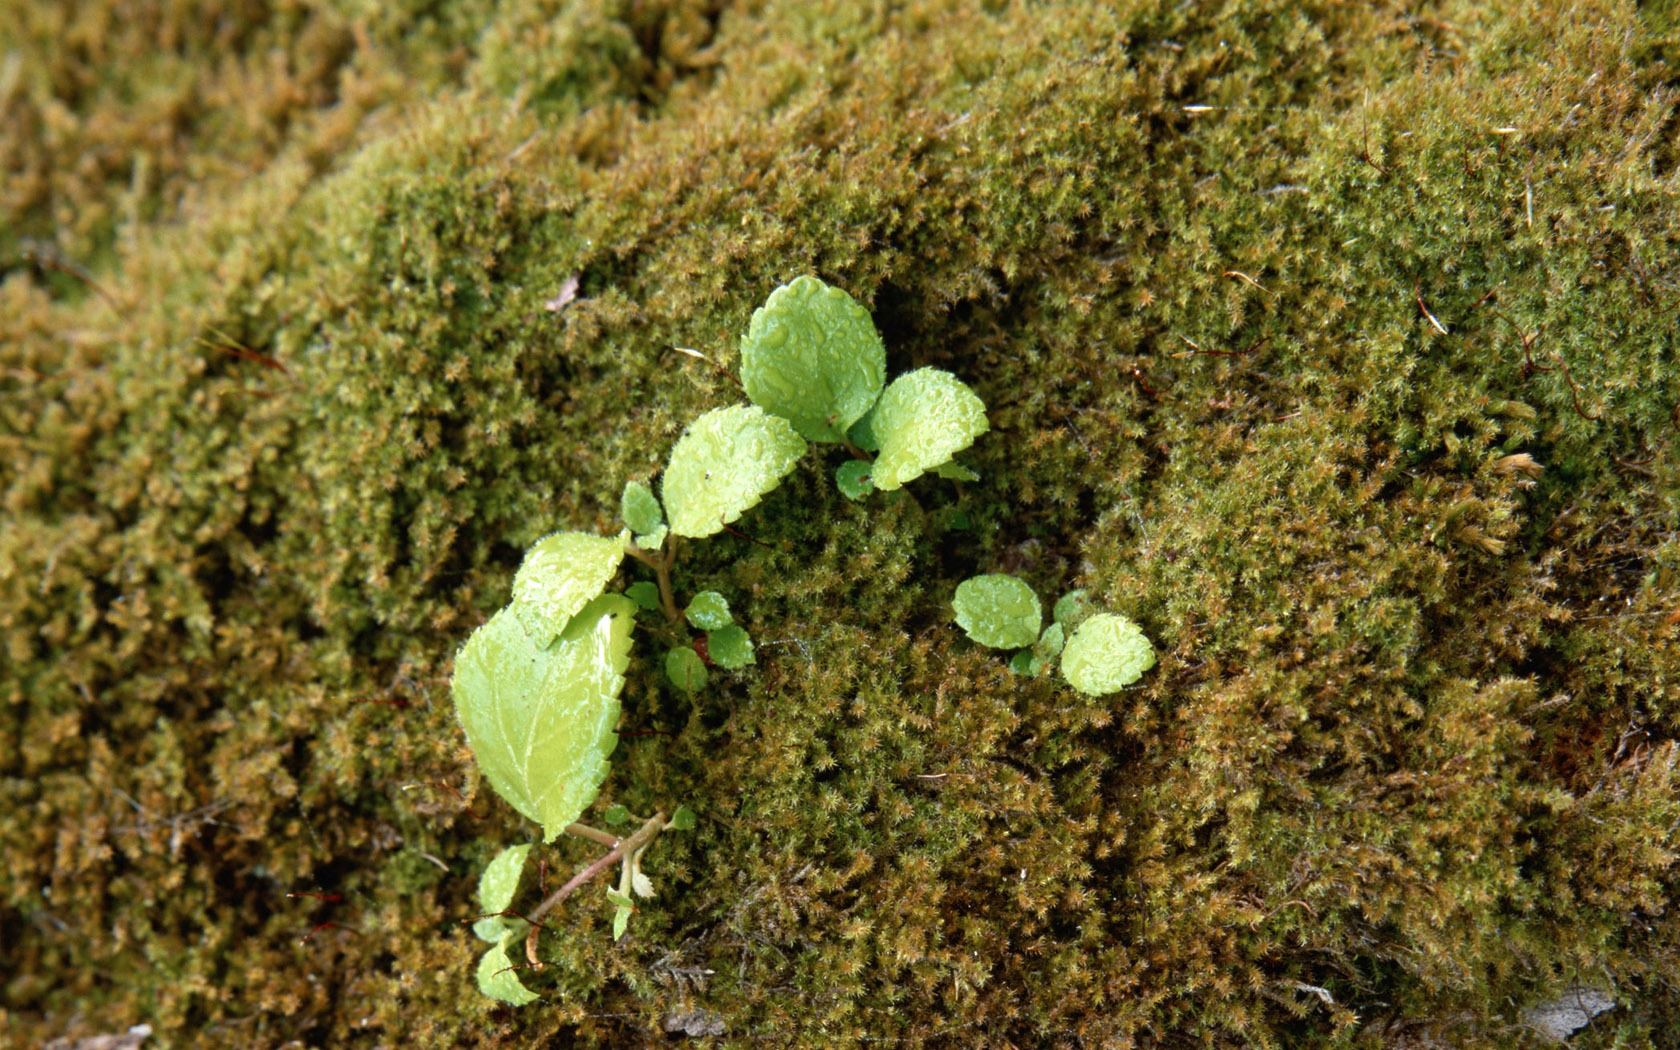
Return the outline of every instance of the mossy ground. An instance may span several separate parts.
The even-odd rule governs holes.
[[[1519,1008],[1578,981],[1619,999],[1577,1045],[1680,1046],[1676,841],[1680,810],[1680,414],[1680,32],[1670,5],[1284,2],[1055,4],[485,0],[464,4],[154,0],[148,4],[10,4],[0,11],[0,699],[1,1031],[18,1043],[153,1024],[155,1046],[646,1045],[672,1016],[704,1010],[720,1045],[1130,1046],[1529,1045]],[[840,498],[818,456],[742,523],[756,537],[691,544],[677,584],[720,589],[758,640],[759,665],[689,702],[661,686],[651,647],[633,665],[621,754],[604,796],[640,812],[685,802],[702,822],[649,854],[661,892],[613,945],[610,906],[586,894],[544,939],[543,1003],[512,1011],[474,989],[473,887],[486,860],[534,831],[481,786],[447,698],[452,652],[506,593],[523,547],[554,528],[612,529],[624,480],[651,476],[687,419],[740,397],[728,376],[667,348],[694,347],[732,368],[737,337],[771,288],[808,271],[870,304],[895,372],[937,364],[986,398],[994,427],[973,453],[981,483],[917,482],[921,506]],[[1049,598],[1077,585],[1146,626],[1161,660],[1137,688],[1105,701],[1011,674],[948,621],[955,583],[992,570],[1020,573]],[[569,842],[548,850],[550,880],[599,850]],[[580,298],[559,314],[543,306],[573,274]]]

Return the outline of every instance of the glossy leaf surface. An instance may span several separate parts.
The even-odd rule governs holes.
[[[474,753],[491,786],[519,812],[542,825],[546,840],[551,841],[593,801],[609,769],[608,758],[616,746],[620,694],[628,661],[634,604],[621,595],[604,595],[578,611],[552,646],[538,649],[510,611],[504,609],[473,634],[458,655],[452,687],[458,716]]]
[[[758,407],[790,421],[801,435],[815,442],[839,442],[848,429],[872,407],[883,389],[886,352],[869,312],[845,292],[807,275],[775,290],[753,316],[741,346],[741,380],[748,396]]]
[[[695,538],[713,535],[736,520],[782,481],[808,447],[789,422],[748,404],[712,410],[693,422],[674,447],[662,481],[662,493],[672,533]]]
[[[511,611],[540,647],[548,644],[586,604],[601,594],[616,572],[625,554],[622,539],[569,530],[548,535],[531,547],[514,578]]]
[[[905,374],[888,386],[871,416],[871,426],[881,449],[870,476],[877,489],[892,491],[927,471],[942,467],[989,428],[983,401],[965,384],[952,374],[929,367]]]

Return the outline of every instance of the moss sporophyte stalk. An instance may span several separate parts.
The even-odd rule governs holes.
[[[676,640],[657,663],[670,687],[689,695],[706,687],[712,669],[738,673],[754,665],[754,642],[735,618],[725,594],[708,588],[679,603],[671,581],[680,539],[701,540],[725,530],[777,488],[815,444],[841,446],[848,458],[835,469],[836,486],[848,500],[897,490],[927,474],[963,481],[978,476],[954,459],[990,428],[984,403],[960,378],[935,368],[919,368],[886,383],[884,345],[867,310],[842,291],[806,275],[774,291],[753,316],[741,346],[741,381],[751,403],[713,408],[692,421],[675,443],[659,482],[659,496],[642,480],[626,481],[620,503],[624,530],[614,537],[562,530],[532,545],[514,579],[512,601],[470,636],[456,658],[452,687],[458,719],[488,784],[553,842],[562,832],[598,842],[609,850],[527,913],[514,904],[532,844],[505,848],[482,873],[474,932],[490,944],[477,969],[482,992],[516,1006],[538,998],[517,975],[521,968],[543,969],[537,943],[545,918],[573,892],[617,865],[621,877],[606,899],[614,911],[614,938],[623,935],[637,899],[653,896],[654,885],[642,869],[644,854],[662,832],[692,827],[694,815],[684,808],[639,819],[614,806],[607,822],[640,826],[624,837],[579,823],[609,774],[637,616],[658,617],[657,634]],[[1113,613],[1094,613],[1080,591],[1057,601],[1052,624],[1041,631],[1043,607],[1028,584],[1011,576],[989,573],[959,584],[953,603],[956,620],[979,645],[1021,651],[1010,665],[1022,674],[1039,675],[1057,659],[1070,685],[1096,696],[1134,683],[1154,662],[1153,650],[1136,625]],[[652,572],[654,579],[631,581],[620,594],[608,590],[628,556]],[[525,964],[514,962],[521,939]]]

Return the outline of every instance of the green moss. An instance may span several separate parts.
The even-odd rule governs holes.
[[[1574,1043],[1660,1045],[1674,1028],[1677,643],[1675,272],[1674,20],[1653,5],[1440,4],[1426,12],[1279,2],[1001,7],[922,1],[882,11],[853,4],[162,5],[28,13],[0,63],[0,792],[5,1029],[31,1042],[153,1024],[156,1044],[645,1045],[676,1015],[708,1010],[733,1046],[817,1031],[827,1043],[1377,1045],[1393,1036],[1518,1046],[1517,1009],[1575,981],[1610,981],[1622,1005]],[[687,420],[741,398],[728,374],[754,306],[799,272],[847,289],[882,329],[890,374],[942,367],[976,388],[994,428],[970,454],[981,481],[851,503],[813,455],[729,534],[685,551],[677,591],[723,590],[756,641],[756,663],[690,701],[663,687],[657,655],[633,661],[607,800],[641,813],[682,800],[702,819],[649,860],[659,891],[615,946],[609,907],[577,907],[542,937],[541,1008],[497,1009],[473,987],[475,875],[501,846],[533,835],[481,788],[448,709],[449,654],[506,595],[523,549],[556,529],[616,532],[623,482],[652,476]],[[1104,700],[1010,672],[944,621],[957,581],[996,570],[1128,612],[1155,643],[1161,663],[1133,689]],[[550,880],[591,857],[587,843],[546,847]]]

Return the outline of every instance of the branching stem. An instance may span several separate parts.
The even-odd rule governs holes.
[[[541,920],[567,897],[626,857],[635,853],[652,842],[665,827],[666,818],[663,812],[657,812],[627,839],[619,840],[611,851],[590,864],[547,898],[526,919],[533,924],[526,938],[526,955],[533,968],[541,969],[545,967],[538,957],[536,949]]]
[[[662,607],[668,620],[674,625],[682,623],[681,613],[675,601],[670,572],[676,557],[677,538],[669,534],[660,552],[655,553],[644,550],[633,542],[626,544],[626,550],[631,556],[654,570],[660,594]]]

